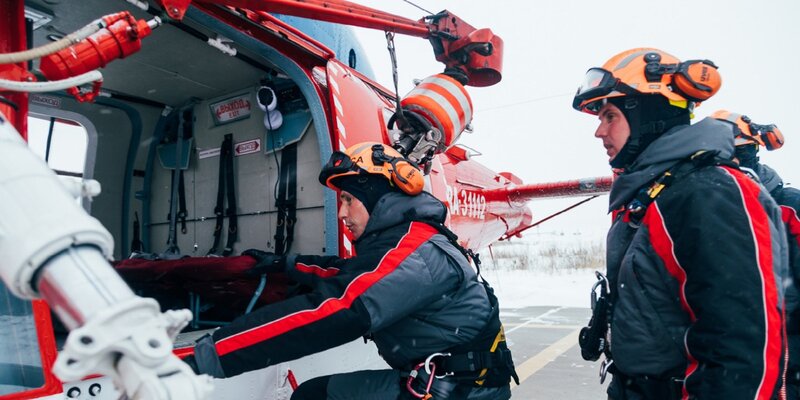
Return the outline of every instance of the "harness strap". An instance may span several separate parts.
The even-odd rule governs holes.
[[[138,212],[134,211],[133,235],[131,246],[131,251],[139,253],[143,251],[143,243],[141,239],[140,223],[138,215]]]
[[[222,254],[224,256],[229,256],[233,251],[233,244],[237,241],[238,233],[238,217],[236,211],[237,208],[235,190],[235,179],[233,163],[233,144],[232,135],[228,134],[225,139],[228,139],[227,150],[225,160],[225,176],[226,184],[225,184],[227,199],[227,205],[226,214],[229,218],[228,235],[225,247]]]
[[[226,189],[226,182],[229,187],[228,192],[228,206],[227,213],[230,219],[229,224],[229,235],[225,250],[228,254],[223,253],[222,255],[228,255],[232,249],[232,245],[236,240],[236,235],[238,224],[236,215],[235,194],[233,184],[233,141],[232,134],[226,134],[220,148],[220,156],[217,201],[214,210],[216,218],[216,223],[213,234],[214,240],[212,247],[206,255],[216,255],[220,242],[225,215],[224,205]]]
[[[476,269],[476,273],[482,284],[489,285],[482,276],[480,270],[481,262],[478,254],[462,246],[458,242],[458,237],[454,232],[438,221],[426,219],[414,219],[418,221],[425,223],[437,229],[439,233],[446,237],[450,243],[464,255],[466,259],[474,265]]]
[[[455,379],[471,380],[475,386],[493,387],[508,385],[509,378],[513,378],[514,382],[519,386],[519,379],[514,366],[511,352],[507,347],[503,325],[499,318],[499,304],[492,288],[484,281],[482,283],[486,291],[491,307],[491,312],[488,322],[472,342],[447,350],[451,355],[443,359],[441,372],[453,375]]]
[[[738,169],[740,167],[735,162],[718,157],[718,151],[699,151],[691,156],[679,161],[656,179],[650,185],[643,188],[638,192],[631,202],[627,204],[624,210],[620,210],[624,215],[625,220],[635,226],[639,224],[649,206],[670,186],[675,182],[695,171],[702,168],[715,165],[723,165]]]
[[[288,144],[282,151],[280,173],[278,185],[278,195],[276,199],[277,217],[277,223],[275,237],[275,254],[284,254],[288,252],[291,247],[293,240],[294,227],[296,220],[296,203],[297,199],[296,190],[297,154],[297,143]]]
[[[486,369],[501,367],[506,367],[513,363],[511,356],[511,352],[508,348],[492,352],[488,351],[474,351],[458,354],[453,354],[448,357],[444,357],[439,370],[440,373],[451,373],[457,375],[464,373],[469,373],[471,380],[477,374]],[[512,376],[518,384],[518,378],[515,372]]]
[[[179,184],[178,188],[179,208],[177,216],[181,224],[181,232],[186,235],[187,232],[187,228],[186,224],[187,212],[185,188],[184,173],[182,169],[179,172]]]
[[[177,209],[178,207],[177,201],[183,200],[185,206],[185,199],[181,197],[184,193],[183,186],[183,173],[182,168],[183,145],[187,128],[186,122],[186,116],[187,110],[181,110],[178,114],[178,122],[176,135],[175,152],[175,164],[172,173],[170,197],[170,210],[167,217],[169,221],[169,231],[167,241],[167,248],[164,254],[173,257],[180,255],[180,250],[177,243],[177,234],[176,229],[177,221],[181,218]],[[183,226],[185,225],[185,208],[184,211],[184,216],[182,220]],[[191,130],[191,123],[187,129]]]

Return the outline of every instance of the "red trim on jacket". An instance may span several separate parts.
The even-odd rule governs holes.
[[[429,225],[417,222],[412,222],[407,233],[401,238],[396,247],[388,251],[381,260],[374,270],[361,274],[348,285],[341,297],[327,299],[314,309],[302,310],[278,319],[222,339],[215,344],[219,357],[227,354],[272,338],[323,319],[335,313],[349,308],[356,299],[374,284],[393,272],[403,261],[438,231]]]
[[[332,267],[327,269],[316,265],[309,265],[302,263],[296,263],[295,268],[298,272],[314,275],[322,278],[326,278],[331,277],[336,275],[341,271],[337,268]]]
[[[647,226],[650,237],[650,241],[655,251],[664,264],[669,274],[679,282],[680,290],[679,296],[682,308],[688,313],[692,322],[696,322],[696,316],[687,299],[685,290],[687,278],[686,270],[679,263],[674,251],[674,242],[668,232],[665,225],[663,216],[657,202],[654,202],[651,207],[647,210],[643,219],[643,224]],[[687,345],[684,345],[688,361],[688,365],[685,374],[687,378],[694,373],[699,366],[698,362],[692,355]],[[688,393],[684,383],[682,390],[682,397],[688,400]]]
[[[696,316],[688,302],[685,291],[687,276],[685,269],[681,266],[674,252],[674,243],[666,228],[658,203],[654,202],[652,209],[647,211],[642,221],[648,228],[650,235],[650,239],[655,251],[661,259],[670,275],[671,275],[679,282],[681,306],[689,315],[692,322],[696,321]]]
[[[780,363],[771,362],[768,360],[780,359],[782,349],[781,329],[782,321],[777,309],[778,301],[778,292],[773,270],[772,247],[772,241],[768,217],[759,199],[761,187],[739,171],[728,167],[720,167],[733,177],[738,186],[741,193],[746,212],[750,221],[754,244],[757,252],[757,260],[762,282],[762,287],[764,295],[764,309],[766,320],[767,337],[765,338],[764,359],[765,370],[757,394],[757,399],[769,400],[773,392],[779,373]]]
[[[798,246],[800,246],[800,219],[795,209],[788,206],[782,205],[780,206],[782,213],[782,219],[787,228],[787,235],[794,237],[796,241]]]

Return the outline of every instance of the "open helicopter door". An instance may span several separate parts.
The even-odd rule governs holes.
[[[327,62],[326,72],[330,99],[333,131],[333,149],[342,151],[355,144],[366,141],[373,141],[387,136],[387,121],[393,110],[393,105],[386,97],[388,93],[385,89],[370,87],[359,78],[359,73],[336,60],[332,59]],[[340,256],[348,257],[353,255],[352,236],[340,219],[338,229],[340,233]]]

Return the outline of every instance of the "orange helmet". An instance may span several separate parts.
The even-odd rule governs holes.
[[[614,97],[648,94],[658,94],[668,99],[673,106],[691,109],[715,94],[721,86],[721,78],[714,63],[708,60],[691,60],[682,62],[677,58],[663,51],[652,48],[638,48],[619,53],[604,64],[602,68],[592,68],[588,70],[584,81],[578,89],[573,100],[573,108],[595,115],[606,99]]]
[[[763,146],[769,150],[775,150],[781,148],[784,143],[784,138],[781,131],[774,124],[762,125],[753,123],[750,118],[745,115],[730,112],[726,110],[719,110],[714,112],[710,117],[729,122],[735,125],[735,146],[741,146],[751,144]]]
[[[350,147],[343,152],[339,151],[333,152],[328,162],[322,169],[319,176],[320,183],[334,190],[339,189],[331,182],[337,178],[351,175],[372,174],[382,176],[403,192],[410,195],[416,195],[422,192],[424,185],[423,175],[419,168],[412,162],[406,159],[395,149],[385,144],[374,142],[363,142]]]

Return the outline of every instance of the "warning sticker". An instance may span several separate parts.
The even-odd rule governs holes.
[[[252,139],[240,142],[234,144],[234,155],[239,156],[261,152],[261,139]],[[220,148],[202,149],[198,149],[198,158],[201,159],[219,156],[221,152]]]
[[[254,139],[234,144],[234,154],[237,156],[249,154],[259,152],[261,148],[261,143],[260,139]]]

